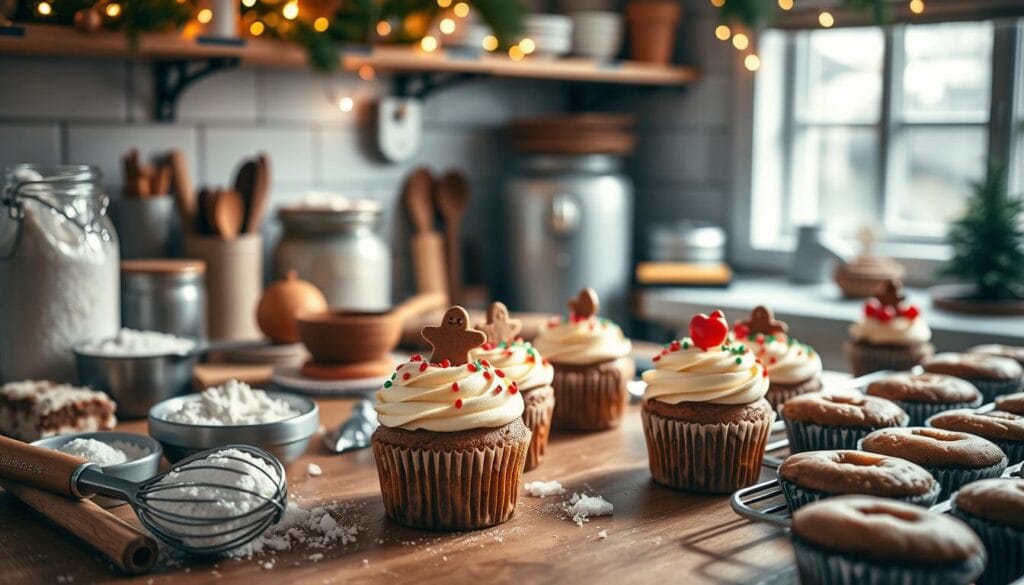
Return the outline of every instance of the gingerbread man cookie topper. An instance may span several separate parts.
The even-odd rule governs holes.
[[[489,307],[487,313],[487,319],[486,323],[480,323],[476,325],[477,329],[485,333],[488,342],[495,343],[499,343],[503,342],[510,343],[515,340],[522,328],[522,324],[521,320],[511,318],[508,308],[502,302],[494,302]]]
[[[789,330],[786,323],[781,321],[775,320],[774,315],[771,309],[763,305],[755,307],[752,311],[748,320],[739,322],[739,325],[746,328],[748,334],[754,334],[773,335],[779,333],[785,333]]]
[[[441,363],[447,360],[452,367],[469,363],[469,351],[485,342],[486,338],[483,332],[470,328],[468,311],[460,306],[453,306],[446,311],[440,326],[427,326],[423,328],[421,333],[424,339],[434,348],[430,361],[434,363]]]
[[[569,301],[568,305],[570,312],[570,317],[575,320],[584,320],[597,315],[599,308],[599,300],[597,294],[593,289],[588,287],[581,290],[575,298]]]
[[[893,279],[889,279],[880,287],[879,291],[875,294],[875,298],[879,301],[882,306],[890,306],[897,309],[906,298],[902,291],[902,286],[899,280]]]

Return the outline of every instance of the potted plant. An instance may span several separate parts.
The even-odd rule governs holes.
[[[958,285],[942,285],[931,288],[935,306],[954,311],[988,314],[1024,314],[1024,225],[1021,220],[1024,209],[1024,200],[1007,196],[1005,169],[991,165],[985,178],[974,185],[974,194],[969,198],[964,216],[952,224],[947,237],[954,253],[953,257],[941,273],[966,282]]]
[[[630,56],[633,60],[667,65],[671,60],[682,10],[679,0],[633,0],[626,6],[626,16],[629,23],[630,49]]]

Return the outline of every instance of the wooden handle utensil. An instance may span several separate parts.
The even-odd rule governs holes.
[[[158,546],[154,539],[126,523],[90,500],[69,499],[29,487],[10,480],[0,480],[1,486],[24,503],[69,532],[105,556],[126,574],[138,574],[146,572],[153,567],[158,557]]]
[[[186,160],[183,153],[179,150],[172,150],[168,156],[168,164],[172,170],[172,188],[183,231],[190,234],[197,230],[196,212],[197,204],[196,194],[189,174]]]
[[[406,181],[403,192],[403,199],[413,230],[410,236],[410,243],[414,276],[416,281],[416,288],[419,293],[439,293],[448,294],[448,288],[445,265],[444,241],[441,235],[434,230],[435,210],[433,200],[433,179],[429,169],[422,167],[413,171]]]
[[[53,450],[43,449],[0,435],[0,477],[29,484],[68,497],[78,497],[72,486],[72,479],[79,468],[88,462],[84,459]]]
[[[463,219],[468,209],[470,201],[470,191],[467,179],[460,171],[448,171],[440,179],[434,191],[435,203],[444,221],[448,285],[450,300],[452,304],[460,302],[460,290],[462,286],[461,261],[461,230]]]
[[[240,233],[245,220],[246,207],[242,196],[232,189],[222,190],[218,189],[212,204],[211,214],[209,220],[216,234],[223,240],[234,240]]]

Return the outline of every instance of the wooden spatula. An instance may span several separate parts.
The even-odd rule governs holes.
[[[197,200],[184,155],[180,150],[173,150],[169,153],[167,163],[172,171],[172,178],[171,185],[183,230],[186,233],[194,232],[198,229],[196,216]]]
[[[413,231],[410,237],[410,242],[414,276],[418,293],[443,293],[448,295],[443,237],[434,229],[435,210],[432,195],[434,184],[433,178],[429,169],[422,167],[413,171],[407,179],[403,191],[403,199]]]
[[[448,285],[451,303],[460,303],[460,291],[462,286],[461,261],[461,229],[464,216],[468,209],[470,201],[470,191],[468,181],[460,171],[449,170],[440,178],[434,192],[435,204],[441,215],[444,222]]]
[[[216,192],[212,207],[210,220],[216,235],[225,240],[234,240],[239,234],[245,219],[246,206],[241,196],[235,191],[231,189],[216,190]]]

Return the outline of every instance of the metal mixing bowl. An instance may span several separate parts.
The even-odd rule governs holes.
[[[128,443],[146,452],[142,457],[127,461],[121,464],[101,467],[102,471],[106,474],[137,483],[148,479],[158,474],[160,461],[163,454],[161,446],[157,441],[148,436],[121,432],[102,431],[67,434],[49,437],[34,441],[32,445],[55,450],[75,439],[93,439],[109,444],[116,442]],[[126,502],[101,496],[95,496],[94,501],[105,508],[118,507]]]
[[[145,417],[152,406],[163,400],[184,394],[191,389],[193,369],[199,358],[197,350],[185,353],[150,356],[118,356],[100,355],[83,351],[88,341],[76,345],[73,350],[76,358],[77,372],[81,384],[106,393],[117,403],[117,416],[125,419]]]
[[[179,410],[183,402],[200,399],[198,394],[173,398],[160,402],[151,409],[148,416],[149,434],[161,443],[168,460],[173,462],[201,451],[231,444],[241,444],[259,447],[271,452],[287,464],[294,461],[304,453],[319,426],[319,410],[317,404],[305,397],[279,392],[267,391],[268,396],[286,402],[301,414],[290,418],[274,422],[248,425],[218,426],[185,424],[166,420],[168,413]]]

